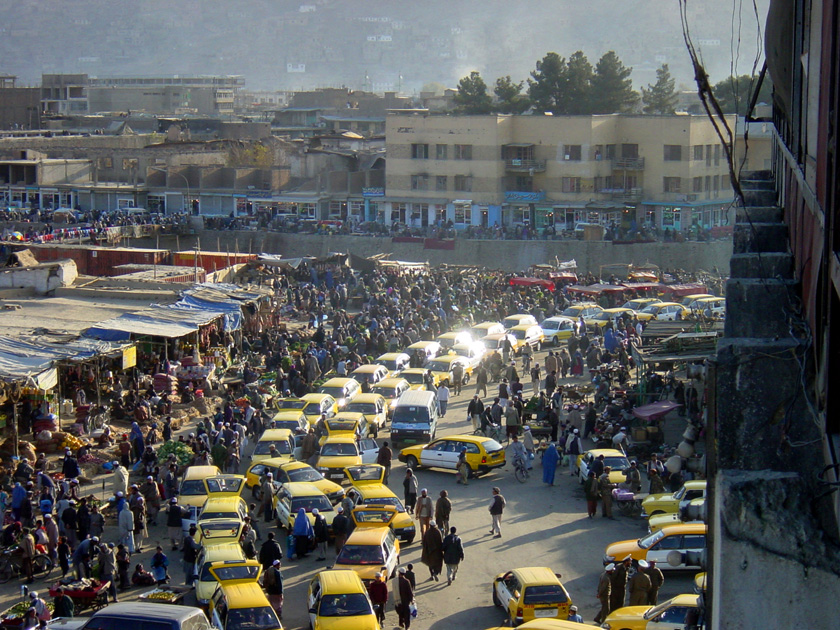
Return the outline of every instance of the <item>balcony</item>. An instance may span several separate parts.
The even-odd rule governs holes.
[[[529,192],[531,191],[505,191],[504,194],[505,198],[505,202],[520,202],[531,203],[544,201],[546,198],[546,193],[543,191]]]
[[[530,173],[545,172],[546,168],[546,160],[520,159],[507,159],[505,162],[505,170],[509,172],[525,172]]]
[[[626,158],[622,157],[620,158],[613,158],[612,162],[614,169],[625,170],[643,170],[645,167],[645,158]]]
[[[597,191],[599,193],[609,195],[611,200],[623,202],[639,202],[642,198],[642,188],[629,188],[625,189],[621,188],[605,188]]]

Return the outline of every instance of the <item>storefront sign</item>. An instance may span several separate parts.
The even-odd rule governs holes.
[[[363,197],[385,197],[385,191],[384,187],[363,187],[362,190]]]
[[[505,191],[505,202],[514,202],[518,201],[525,202],[535,202],[544,201],[546,198],[546,193],[543,191],[535,192]]]
[[[137,350],[136,346],[131,346],[131,347],[124,349],[122,355],[122,369],[130,368],[135,366],[137,362]]]

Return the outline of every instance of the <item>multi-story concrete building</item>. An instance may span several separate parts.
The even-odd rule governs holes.
[[[99,78],[82,75],[44,74],[42,78],[42,108],[44,112],[61,115],[85,113],[143,111],[151,114],[162,113],[170,114],[189,113],[208,116],[229,116],[233,114],[236,92],[244,86],[244,78],[236,76],[121,77]]]
[[[379,220],[422,226],[451,220],[457,228],[500,225],[568,229],[581,222],[634,226],[649,225],[683,232],[694,226],[709,228],[730,225],[732,195],[727,161],[710,121],[704,116],[677,115],[669,116],[614,115],[592,116],[464,116],[390,113],[386,125],[387,162],[386,189]],[[735,116],[729,122],[734,130]]]
[[[0,75],[0,129],[40,129],[40,89],[36,87],[20,87],[16,85],[16,75]]]

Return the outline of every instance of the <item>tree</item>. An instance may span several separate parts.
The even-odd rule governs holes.
[[[728,114],[733,113],[744,115],[748,106],[757,80],[749,75],[741,75],[736,77],[732,76],[719,82],[713,86],[712,90],[723,112]],[[772,86],[768,73],[762,84],[757,103],[770,103],[772,96]]]
[[[565,113],[576,115],[592,114],[591,94],[593,74],[593,69],[587,58],[582,51],[576,51],[569,59],[567,65],[567,85],[563,97]]]
[[[528,81],[528,94],[536,110],[540,112],[551,112],[557,114],[562,114],[563,94],[566,88],[568,81],[567,73],[568,69],[564,58],[553,52],[549,52],[543,59],[536,62],[536,69],[530,73],[531,77]]]
[[[515,84],[508,74],[507,76],[498,78],[494,88],[494,93],[497,99],[496,110],[501,113],[510,114],[521,114],[527,110],[531,104],[529,98],[525,95],[521,93],[524,85],[523,80]]]
[[[642,95],[643,111],[647,114],[662,114],[667,115],[674,114],[678,100],[677,93],[675,87],[675,80],[671,77],[668,64],[663,64],[656,72],[657,79],[655,84],[648,85],[648,89],[641,88]]]
[[[633,69],[625,67],[614,51],[609,51],[602,56],[596,65],[591,84],[592,114],[603,114],[622,113],[631,111],[638,102],[639,96],[632,88],[632,81],[629,77]]]
[[[489,114],[492,110],[492,101],[487,92],[487,86],[478,71],[472,71],[469,76],[462,78],[459,83],[458,90],[453,99],[456,106],[456,112],[464,114],[475,115]]]

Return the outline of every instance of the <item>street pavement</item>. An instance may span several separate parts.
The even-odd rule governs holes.
[[[463,540],[465,555],[455,582],[449,587],[445,581],[431,582],[427,568],[420,562],[421,550],[419,538],[401,550],[401,564],[413,563],[417,581],[416,600],[419,614],[410,627],[417,630],[481,630],[504,625],[507,613],[493,606],[491,596],[492,579],[498,574],[514,568],[532,566],[547,566],[558,574],[585,621],[590,623],[599,608],[595,593],[606,546],[614,541],[639,538],[647,533],[646,520],[623,517],[614,509],[615,521],[598,516],[588,520],[584,497],[578,478],[570,476],[568,467],[558,467],[554,487],[542,484],[542,468],[537,457],[530,479],[522,484],[515,479],[510,465],[470,482],[467,486],[457,484],[455,472],[422,469],[417,472],[419,488],[427,488],[434,501],[442,490],[447,490],[453,505],[451,523]],[[314,554],[300,561],[283,560],[285,598],[282,623],[285,629],[308,628],[306,600],[308,582],[318,570],[329,567],[336,556],[331,548],[326,563],[314,560]],[[457,397],[453,397],[437,433],[438,437],[473,432],[466,416],[466,407],[474,392],[472,383]],[[144,553],[132,556],[132,563],[142,562],[147,569],[155,546],[159,540],[170,558],[170,573],[174,584],[184,584],[180,552],[171,552],[166,543],[164,526],[150,527],[150,539],[144,546]],[[498,486],[507,502],[502,522],[502,538],[494,539],[489,533],[491,519],[488,511],[492,486]],[[693,574],[666,572],[665,583],[660,592],[660,602],[676,594],[692,592]],[[0,587],[0,611],[20,601],[20,581],[14,580]],[[390,487],[402,499],[405,466],[395,460],[390,477]],[[48,580],[33,585],[43,596],[59,575],[54,569]],[[392,600],[387,607],[385,628],[398,627]],[[116,526],[110,520],[104,537],[106,541],[116,540]],[[119,596],[122,601],[130,601],[146,589],[133,589]],[[545,353],[541,352],[535,358],[542,366]],[[528,378],[524,389],[530,395],[531,385]],[[264,523],[260,523],[263,540],[266,532]],[[195,599],[190,595],[184,603],[193,604]],[[250,458],[243,457],[243,472]],[[284,542],[284,531],[276,536]],[[379,436],[388,440],[387,431]]]

